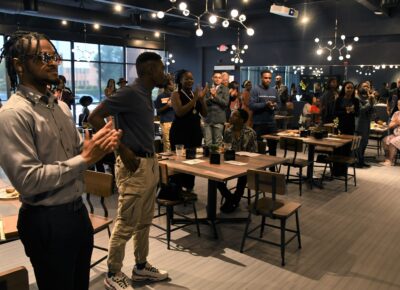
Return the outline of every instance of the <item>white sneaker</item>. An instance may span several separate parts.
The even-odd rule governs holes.
[[[142,270],[137,269],[137,267],[135,264],[132,274],[132,280],[135,281],[141,281],[145,280],[156,281],[160,281],[168,278],[168,272],[164,270],[160,270],[154,267],[148,263],[147,262],[145,268],[141,269]]]
[[[104,285],[107,290],[131,290],[135,289],[131,286],[131,282],[130,279],[122,272],[120,272],[115,275],[111,277],[107,276],[104,280]]]

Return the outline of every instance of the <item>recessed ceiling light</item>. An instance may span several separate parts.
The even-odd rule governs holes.
[[[65,20],[62,20],[61,23],[61,24],[65,26],[69,23]]]
[[[100,25],[97,23],[96,22],[93,26],[93,28],[97,30],[100,29]]]
[[[120,4],[115,4],[114,9],[116,10],[114,11],[121,12],[122,10],[122,5]]]

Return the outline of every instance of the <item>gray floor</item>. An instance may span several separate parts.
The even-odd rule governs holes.
[[[400,249],[398,245],[400,238],[400,192],[399,179],[400,167],[382,167],[375,163],[372,168],[357,170],[358,180],[357,188],[350,183],[348,192],[344,193],[344,183],[337,181],[326,182],[324,190],[304,187],[303,196],[299,198],[297,185],[290,184],[288,198],[299,201],[303,204],[300,213],[303,249],[299,250],[295,241],[287,247],[287,264],[283,269],[280,265],[280,254],[278,248],[257,242],[248,240],[244,254],[239,253],[239,247],[244,228],[243,224],[229,224],[219,225],[220,240],[214,240],[209,227],[201,226],[202,236],[198,239],[193,226],[173,233],[173,249],[167,250],[161,231],[153,227],[151,232],[149,261],[158,267],[169,270],[170,281],[147,284],[134,284],[135,289],[320,289],[400,289]],[[30,275],[31,289],[35,289],[33,271],[19,241],[0,246],[0,271],[22,264],[27,267]],[[106,266],[104,262],[91,271],[91,289],[103,289],[102,280]],[[206,183],[204,179],[197,179],[196,188],[200,198],[197,206],[201,216],[205,214]],[[128,274],[132,269],[133,258],[132,241],[127,247],[123,270]],[[103,233],[96,236],[96,244],[107,245],[108,237]],[[241,208],[234,216],[246,216],[246,202],[242,201]],[[107,202],[112,209],[111,215],[115,215],[116,197]],[[267,235],[273,238],[278,237],[277,232],[267,230]],[[95,257],[103,253],[94,252]],[[157,223],[165,223],[161,218]]]

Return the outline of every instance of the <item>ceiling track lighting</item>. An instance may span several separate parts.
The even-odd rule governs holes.
[[[205,10],[201,14],[197,15],[191,12],[190,11],[186,2],[180,2],[176,7],[176,0],[170,0],[173,6],[165,11],[160,11],[152,13],[152,17],[155,18],[156,17],[160,19],[164,18],[165,14],[173,11],[176,12],[182,13],[183,16],[191,18],[196,20],[196,35],[200,38],[203,34],[203,30],[201,26],[203,19],[207,19],[209,25],[213,27],[219,22],[221,22],[223,28],[228,28],[230,25],[230,21],[238,24],[243,28],[244,28],[249,36],[253,36],[255,32],[253,28],[247,27],[244,23],[247,19],[246,15],[242,14],[239,15],[239,11],[236,9],[232,9],[230,13],[231,18],[227,18],[211,12],[208,9],[208,0],[205,0]]]

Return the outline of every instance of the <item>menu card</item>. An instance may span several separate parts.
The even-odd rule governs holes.
[[[257,153],[248,152],[244,151],[240,151],[236,152],[237,155],[242,156],[255,157],[261,155]]]
[[[192,165],[204,162],[206,161],[199,159],[193,159],[184,161],[181,162],[187,164]]]
[[[246,163],[237,161],[231,160],[230,161],[226,161],[223,163],[227,163],[229,164],[242,166],[248,164]]]

